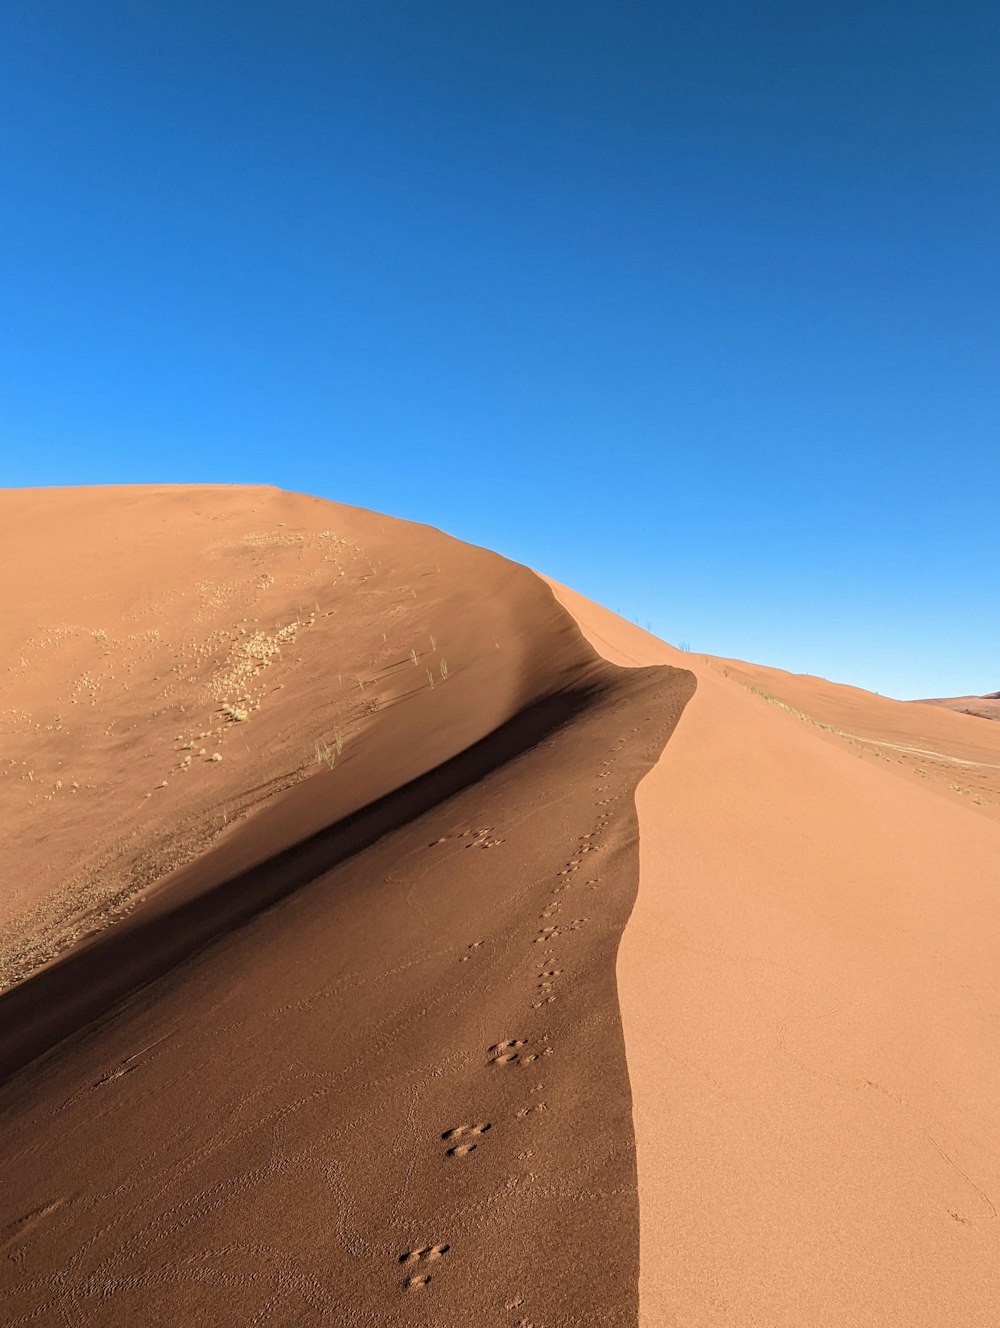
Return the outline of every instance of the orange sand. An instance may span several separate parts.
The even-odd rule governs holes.
[[[997,768],[962,767],[983,791],[984,806],[863,744],[816,726],[806,714],[868,738],[888,754],[888,741],[1000,765],[997,730],[959,715],[892,701],[823,682],[681,654],[561,587],[558,595],[606,658],[621,664],[684,663],[698,676],[698,688],[661,760],[639,788],[640,890],[620,949],[618,978],[636,1122],[641,1228],[640,1323],[651,1325],[869,1326],[898,1324],[913,1328],[996,1324],[1000,1297],[1000,1044],[1000,829],[996,821]],[[798,710],[797,714],[740,686],[740,674]]]
[[[343,1324],[567,1328],[578,1325],[993,1328],[1000,1302],[1000,982],[1000,728],[946,705],[906,703],[737,661],[682,654],[571,591],[432,530],[270,488],[67,490],[0,494],[0,555],[7,571],[0,791],[7,841],[0,905],[0,1168],[0,1320],[11,1325]]]

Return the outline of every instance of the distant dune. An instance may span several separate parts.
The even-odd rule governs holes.
[[[1000,691],[979,696],[969,696],[953,698],[932,698],[924,700],[921,704],[935,705],[973,716],[990,720],[1000,720]]]
[[[1000,982],[1000,731],[941,705],[915,705],[735,661],[681,653],[554,582],[432,529],[266,487],[14,491],[0,495],[0,554],[6,574],[0,792],[6,835],[0,905],[0,1110],[3,1114],[0,1323],[49,1325],[363,1325],[658,1326],[995,1325],[1000,1293]]]

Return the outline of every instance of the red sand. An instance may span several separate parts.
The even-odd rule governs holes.
[[[1000,729],[942,707],[902,703],[757,666],[679,653],[592,603],[525,570],[425,528],[266,488],[19,492],[0,496],[0,548],[17,591],[2,630],[11,660],[2,701],[7,880],[0,903],[8,992],[0,1001],[3,1120],[0,1315],[4,1324],[563,1325],[994,1326],[1000,1301],[1000,1093],[998,947],[1000,936]]]

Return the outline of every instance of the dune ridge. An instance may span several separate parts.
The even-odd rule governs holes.
[[[4,749],[0,805],[12,841],[0,897],[0,990],[139,905],[149,891],[188,863],[219,863],[219,879],[323,828],[441,764],[493,731],[534,701],[555,692],[588,662],[572,622],[551,619],[548,591],[525,569],[427,528],[276,489],[229,486],[24,491],[0,494],[0,559],[17,573],[1,633],[10,666],[0,686]],[[261,812],[280,803],[259,840],[251,827]]]
[[[351,606],[371,604],[367,581],[336,601],[339,633],[365,631],[377,643],[361,687],[378,709],[350,719],[332,768],[286,764],[320,715],[330,661],[304,648],[283,688],[277,775],[259,779],[266,742],[239,768],[228,760],[234,740],[263,731],[267,705],[214,731],[228,742],[211,810],[233,808],[229,823],[175,868],[129,896],[129,909],[95,927],[0,998],[4,1196],[0,1231],[9,1273],[0,1292],[4,1322],[454,1324],[635,1323],[638,1311],[638,1213],[630,1091],[615,985],[615,955],[639,876],[633,788],[661,751],[695,685],[686,669],[621,670],[601,661],[535,574],[431,532],[337,508],[373,571],[419,546],[434,572],[419,630],[434,634],[449,667],[423,686],[389,614],[414,627],[390,594],[376,601],[388,629]],[[177,726],[174,712],[150,716],[149,762]],[[191,502],[187,493],[144,496],[142,511],[161,502]],[[451,605],[447,638],[436,628],[441,605]],[[143,773],[120,753],[119,778]],[[247,494],[219,493],[220,504],[246,503]],[[154,801],[139,784],[132,805]],[[278,511],[300,500],[277,494]]]
[[[628,666],[684,662],[699,682],[664,755],[638,788],[641,884],[618,957],[618,983],[634,1106],[641,1230],[640,1324],[823,1326],[990,1327],[1000,1303],[1000,1070],[996,1034],[1000,1021],[1000,836],[995,803],[1000,746],[994,729],[954,714],[733,661],[683,654],[552,582],[594,646],[609,660]],[[932,747],[948,762],[967,762],[961,790],[927,774]]]

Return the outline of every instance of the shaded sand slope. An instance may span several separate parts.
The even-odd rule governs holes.
[[[333,508],[361,539],[381,536],[370,576],[395,557],[415,576],[415,540],[434,569],[422,619],[400,634],[435,631],[441,605],[448,606],[448,675],[422,687],[403,684],[405,653],[379,658],[383,629],[392,643],[391,595],[354,649],[375,661],[363,678],[380,707],[352,724],[321,708],[322,661],[302,652],[303,708],[286,705],[274,741],[298,751],[318,714],[348,730],[342,760],[250,794],[228,760],[216,764],[236,821],[150,890],[131,895],[131,910],[0,999],[0,1056],[10,1073],[0,1092],[3,1125],[0,1319],[6,1324],[191,1324],[624,1325],[637,1322],[638,1213],[631,1100],[615,988],[614,956],[639,880],[634,786],[657,758],[694,686],[690,673],[672,668],[621,670],[598,660],[546,587],[529,572],[430,532]],[[253,736],[266,707],[221,736]],[[330,629],[329,653],[348,648]]]
[[[641,1223],[640,1322],[651,1325],[715,1326],[900,1325],[923,1328],[996,1324],[1000,1292],[1000,832],[989,807],[977,805],[741,686],[720,662],[679,653],[566,590],[558,593],[606,658],[627,665],[686,662],[698,676],[698,689],[660,762],[639,788],[640,890],[619,954],[618,975],[636,1125]],[[960,755],[947,733],[975,743],[993,730],[961,716],[833,688],[820,680],[797,679],[785,705],[839,724],[850,710],[850,729],[921,748],[931,732],[945,754]]]
[[[482,737],[538,697],[550,694],[581,661],[579,636],[565,620],[553,620],[549,592],[523,569],[425,528],[273,488],[175,487],[0,492],[0,565],[5,569],[5,610],[0,630],[6,666],[0,679],[0,810],[7,835],[0,889],[0,989],[132,907],[141,892],[230,838],[229,869],[297,840],[427,771]],[[284,793],[285,801],[256,841],[244,823]]]

